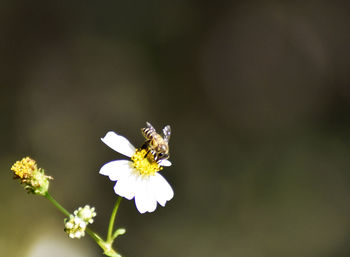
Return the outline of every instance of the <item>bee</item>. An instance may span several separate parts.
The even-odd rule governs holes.
[[[149,122],[146,122],[147,127],[146,128],[142,128],[141,131],[146,140],[142,147],[143,149],[147,149],[148,150],[145,156],[146,157],[150,152],[154,157],[155,161],[159,162],[160,161],[164,159],[168,159],[169,157],[169,141],[171,133],[171,129],[169,125],[165,126],[163,129],[163,136],[159,135],[154,128]]]

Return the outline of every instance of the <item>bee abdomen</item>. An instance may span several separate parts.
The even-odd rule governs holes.
[[[141,129],[142,133],[146,139],[152,139],[154,135],[154,130],[153,130],[149,128],[143,128]]]

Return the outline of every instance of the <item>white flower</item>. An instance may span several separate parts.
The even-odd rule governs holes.
[[[171,162],[167,160],[161,160],[158,164],[154,159],[152,155],[147,153],[146,149],[136,149],[126,138],[111,131],[110,131],[101,140],[108,146],[114,150],[128,157],[131,157],[131,160],[117,160],[109,162],[102,166],[99,173],[103,175],[108,176],[110,180],[117,181],[114,187],[115,193],[129,200],[135,197],[135,203],[137,208],[140,213],[151,212],[155,211],[157,206],[157,202],[164,207],[167,201],[171,200],[175,194],[168,182],[158,173],[162,168],[162,166],[171,166]]]

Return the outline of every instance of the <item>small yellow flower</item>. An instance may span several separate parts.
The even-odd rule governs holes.
[[[44,170],[37,167],[36,161],[28,157],[26,157],[12,165],[11,169],[14,174],[14,179],[19,179],[21,183],[25,185],[25,189],[30,193],[41,195],[45,195],[47,193],[49,185],[49,179],[52,179],[52,177],[45,175]]]
[[[37,166],[35,161],[32,159],[28,157],[26,157],[21,160],[22,161],[17,161],[11,168],[11,170],[16,174],[14,175],[18,177],[21,179],[26,179],[31,177],[35,170],[37,170]]]

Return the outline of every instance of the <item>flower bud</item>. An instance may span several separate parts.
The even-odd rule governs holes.
[[[24,157],[21,161],[17,161],[11,168],[14,173],[14,179],[19,179],[21,184],[24,184],[24,188],[30,193],[41,195],[45,195],[47,193],[49,186],[49,180],[53,178],[44,174],[44,169],[38,168],[36,162],[32,159],[28,157]]]
[[[87,223],[93,224],[93,217],[97,216],[96,215],[95,209],[93,206],[92,209],[89,205],[85,205],[82,209],[82,207],[77,208],[79,209],[74,211],[74,215],[77,216],[83,220]]]
[[[92,224],[93,223],[93,219],[96,215],[95,209],[93,206],[92,208],[88,205],[87,205],[83,207],[84,208],[80,207],[74,211],[74,215],[70,215],[69,219],[65,219],[64,221],[65,223],[65,227],[64,231],[67,233],[70,238],[80,238],[84,236],[85,236],[85,230],[88,224]]]

